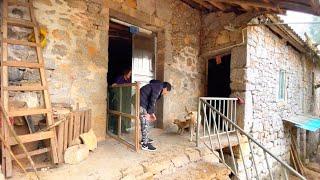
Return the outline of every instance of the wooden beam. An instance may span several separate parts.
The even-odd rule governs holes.
[[[3,67],[4,66],[17,67],[35,68],[40,68],[44,66],[44,64],[42,64],[31,62],[27,62],[26,60],[20,61],[14,60],[16,61],[8,61],[2,62]]]
[[[240,5],[244,10],[249,11],[253,9],[249,6],[245,5]]]
[[[43,149],[39,149],[32,151],[29,152],[31,157],[32,156],[33,156],[45,153],[50,151],[50,149],[48,148],[41,148]],[[16,159],[21,159],[26,158],[28,157],[24,154],[19,154],[15,156],[18,158]]]
[[[31,134],[21,135],[20,134],[19,138],[22,144],[36,141],[47,139],[49,139],[55,136],[56,135],[52,132],[54,131],[48,131],[44,132],[39,132]],[[14,145],[18,144],[18,143],[14,137],[10,137],[9,142],[9,143],[11,146]]]
[[[217,2],[213,0],[206,0],[207,2],[214,6],[223,11],[226,10],[226,6],[220,2]]]
[[[194,2],[206,8],[207,9],[212,10],[212,8],[211,4],[207,3],[206,1],[200,0],[193,0]]]
[[[250,6],[254,7],[261,8],[271,9],[277,11],[279,10],[279,6],[274,5],[269,3],[263,2],[259,2],[251,0],[213,0],[211,1],[217,2],[221,2],[231,4],[241,5]]]
[[[12,111],[11,111],[7,114],[9,114],[9,117],[13,117],[22,116],[31,115],[46,114],[50,112],[50,110],[48,109],[41,109],[33,108],[35,109],[31,108],[27,108],[29,109],[20,109]]]

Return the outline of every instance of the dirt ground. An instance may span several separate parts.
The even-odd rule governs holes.
[[[155,152],[147,152],[143,151],[135,152],[124,145],[111,138],[99,143],[97,148],[94,152],[90,152],[89,158],[82,162],[76,165],[71,165],[65,164],[61,165],[56,168],[45,171],[40,171],[41,180],[55,180],[59,179],[70,180],[106,180],[119,179],[121,175],[120,171],[130,166],[146,161],[157,161],[163,159],[168,159],[175,156],[177,153],[182,152],[187,148],[191,147],[195,147],[195,143],[188,140],[188,132],[183,136],[172,133],[166,133],[163,131],[155,128],[151,133],[151,137],[155,140],[154,144],[159,149]],[[25,176],[15,168],[14,176],[11,180],[24,180]]]

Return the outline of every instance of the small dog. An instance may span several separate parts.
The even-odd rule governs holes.
[[[190,124],[190,119],[185,120],[175,119],[173,123],[177,125],[178,126],[178,130],[177,133],[179,134],[183,134],[185,129],[189,128]]]
[[[192,141],[194,135],[197,122],[198,115],[197,111],[189,111],[186,106],[185,109],[187,113],[187,114],[184,118],[184,120],[175,119],[174,122],[178,127],[178,134],[183,134],[185,129],[189,129],[190,133],[190,141]],[[201,115],[199,118],[201,119]]]

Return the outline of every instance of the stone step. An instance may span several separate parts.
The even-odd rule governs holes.
[[[210,151],[206,146],[201,148],[186,148],[183,153],[176,154],[176,156],[172,156],[167,158],[159,159],[150,159],[149,161],[143,162],[139,164],[125,169],[121,171],[122,175],[122,179],[137,179],[141,180],[154,179],[162,179],[168,176],[169,177],[174,179],[176,175],[188,177],[188,174],[178,174],[183,171],[190,172],[195,172],[202,168],[206,166],[209,167],[218,167],[219,172],[210,173],[207,177],[220,177],[225,176],[227,177],[230,172],[225,170],[228,168],[221,168],[226,166],[220,165],[218,157],[218,152],[214,151],[214,152]],[[208,168],[208,171],[213,169]],[[191,179],[189,178],[181,178],[184,179]],[[195,168],[199,166],[199,169]],[[196,178],[196,176],[193,177]]]
[[[227,180],[231,178],[229,176],[232,172],[221,163],[217,163],[213,164],[209,162],[203,161],[199,161],[201,162],[192,163],[177,169],[171,173],[169,174],[165,174],[155,175],[152,179],[161,180],[184,179],[201,180],[213,180],[211,179]]]

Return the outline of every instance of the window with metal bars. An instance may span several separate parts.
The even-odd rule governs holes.
[[[285,100],[286,98],[286,71],[282,69],[279,72],[279,85],[278,96],[278,100]]]

